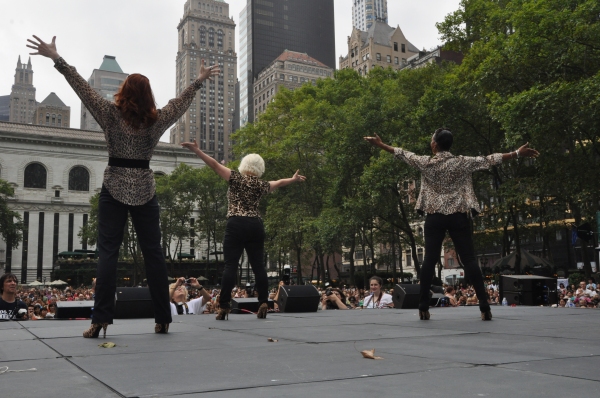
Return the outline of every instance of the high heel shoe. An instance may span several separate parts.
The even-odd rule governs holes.
[[[167,334],[169,329],[169,323],[162,324],[156,323],[155,326],[155,333],[163,334]]]
[[[419,316],[420,320],[429,320],[430,318],[430,312],[428,310],[424,311],[419,310]]]
[[[491,310],[487,310],[489,311],[481,312],[481,319],[485,321],[491,321],[492,319],[492,315]]]
[[[83,337],[86,338],[98,338],[99,336],[100,330],[103,330],[103,335],[104,339],[106,336],[106,332],[108,325],[108,323],[92,323],[90,327],[85,331],[83,333]]]
[[[261,319],[265,319],[267,315],[268,307],[267,303],[262,303],[259,308],[257,312],[257,318]]]
[[[216,316],[216,320],[228,320],[228,314],[230,313],[231,309],[229,308],[220,308]]]

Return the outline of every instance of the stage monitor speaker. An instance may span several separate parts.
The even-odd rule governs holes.
[[[92,310],[94,305],[94,301],[90,300],[84,301],[56,301],[56,308],[55,319],[62,319],[91,318]]]
[[[318,290],[312,285],[282,285],[279,291],[278,306],[280,312],[296,313],[301,312],[317,312],[320,300],[320,296]]]
[[[154,318],[154,310],[153,305],[148,287],[117,287],[115,298],[115,309],[114,318],[119,319],[144,318]]]
[[[553,304],[557,304],[557,294],[552,292],[548,294],[542,291],[529,292],[507,291],[503,291],[503,298],[507,298],[507,304],[510,305],[537,306],[548,306]]]
[[[555,278],[546,277],[531,275],[502,275],[500,279],[500,291],[523,292],[543,291],[556,292],[557,288],[557,279]]]
[[[448,306],[449,301],[444,294],[438,293],[433,293],[430,298],[430,307],[437,307]]]
[[[231,313],[235,314],[239,314],[254,313],[258,312],[259,305],[258,298],[232,298]],[[272,310],[274,307],[274,301],[269,299],[268,302],[268,308]]]
[[[444,288],[441,286],[431,285],[431,286],[430,290],[435,294],[442,294],[442,296],[445,292],[444,293]]]
[[[394,293],[393,296],[394,308],[401,309],[418,309],[420,297],[420,284],[396,284],[393,289]],[[435,305],[432,302],[432,295],[430,291],[430,305]],[[435,302],[437,303],[437,298]]]

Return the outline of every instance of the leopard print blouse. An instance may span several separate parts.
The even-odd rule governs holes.
[[[473,189],[472,176],[473,171],[486,169],[502,163],[502,154],[498,153],[485,156],[472,157],[462,156],[455,156],[446,151],[437,153],[434,157],[420,156],[400,148],[394,148],[394,157],[421,171],[421,188],[416,205],[417,211],[421,214],[425,213],[429,214],[438,213],[444,214],[480,212],[479,205]]]
[[[58,58],[55,62],[55,68],[64,75],[67,81],[104,131],[109,157],[150,160],[162,134],[187,110],[195,96],[196,92],[203,84],[199,79],[195,81],[177,98],[170,100],[166,106],[158,111],[158,118],[152,126],[145,128],[135,129],[126,124],[122,118],[120,112],[114,103],[103,98],[79,75],[75,68],[71,66],[62,58]],[[107,166],[104,173],[103,183],[113,198],[127,205],[135,206],[144,204],[153,198],[155,191],[154,175],[151,169],[130,168]]]
[[[260,214],[258,210],[259,203],[262,196],[270,192],[270,183],[262,180],[255,176],[247,175],[243,175],[232,169],[229,181],[229,186],[227,194],[228,202],[228,208],[227,217],[239,216],[248,217],[255,217],[260,218]]]

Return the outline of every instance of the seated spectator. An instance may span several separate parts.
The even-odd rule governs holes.
[[[334,288],[328,288],[322,296],[321,307],[323,310],[327,310],[338,309],[343,310],[352,309],[350,306],[346,305],[346,297],[340,289]]]
[[[458,300],[459,307],[460,306],[465,306],[467,301],[467,297],[463,295],[462,294]]]
[[[17,298],[17,287],[18,281],[16,276],[11,273],[7,273],[0,277],[0,319],[5,320],[25,320],[28,318],[27,313],[27,307],[25,303]]]
[[[449,285],[446,289],[445,294],[445,298],[446,296],[449,300],[449,305],[454,307],[458,306],[458,302],[455,297],[455,291],[454,287],[450,286]]]
[[[55,318],[56,303],[52,302],[48,305],[48,312],[46,316],[47,319],[51,319]]]
[[[586,286],[587,289],[590,289],[592,287],[595,289],[597,289],[597,286],[593,278],[591,278],[588,280],[588,284]]]
[[[478,305],[479,301],[473,289],[470,289],[468,295],[467,293],[466,305]]]
[[[559,307],[566,307],[566,303],[565,299],[560,299],[559,303]]]
[[[195,278],[190,278],[190,286],[199,290],[201,294],[201,297],[187,302],[188,292],[186,286],[185,288],[186,279],[182,277],[177,279],[177,281],[169,286],[171,301],[171,315],[183,315],[202,314],[204,311],[207,303],[211,301],[210,294],[198,282]]]
[[[370,292],[371,294],[367,297],[364,300],[363,308],[388,308],[393,307],[393,301],[392,296],[382,291],[383,280],[379,276],[374,276],[369,280]]]

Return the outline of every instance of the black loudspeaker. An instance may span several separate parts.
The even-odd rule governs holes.
[[[56,308],[55,319],[62,319],[91,318],[92,310],[94,305],[94,301],[90,300],[84,301],[56,301]]]
[[[231,313],[236,314],[254,313],[258,312],[259,305],[258,298],[232,298]],[[274,307],[274,301],[269,299],[268,302],[268,308],[272,310]]]
[[[430,290],[435,294],[442,294],[442,296],[445,292],[444,293],[444,288],[441,286],[431,285]]]
[[[280,287],[279,292],[278,305],[280,312],[317,312],[320,300],[320,296],[318,290],[312,285],[284,285]]]
[[[394,308],[401,309],[418,309],[420,297],[420,284],[396,284],[393,289],[394,292],[393,296]],[[430,305],[432,305],[431,300],[431,293],[430,296]]]
[[[558,300],[557,289],[557,278],[544,277],[532,275],[503,275],[500,279],[499,290],[500,296],[500,300],[507,299],[507,305],[511,304],[532,306],[557,304]]]
[[[516,292],[529,292],[537,290],[545,290],[556,291],[557,287],[557,279],[555,278],[531,275],[502,275],[500,279],[500,290]]]
[[[114,318],[119,319],[144,318],[154,318],[154,310],[150,294],[148,287],[117,287],[115,298],[115,311]]]
[[[430,298],[430,307],[436,307],[447,306],[447,301],[445,295],[440,293],[433,293]]]

